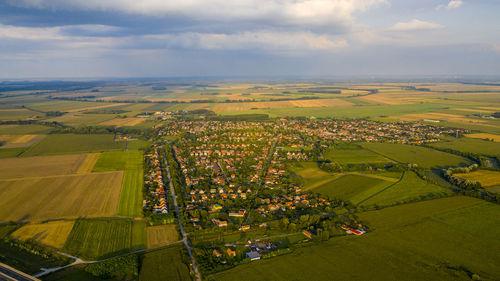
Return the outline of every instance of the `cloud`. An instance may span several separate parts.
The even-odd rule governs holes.
[[[447,9],[454,9],[458,8],[463,5],[463,1],[461,0],[452,0],[446,5],[438,5],[436,8],[436,10]]]
[[[494,44],[492,47],[493,51],[499,54],[500,54],[500,44]]]
[[[285,32],[263,31],[250,31],[246,32],[230,34],[208,33],[192,33],[170,34],[153,35],[145,36],[146,39],[162,40],[167,48],[180,48],[197,49],[220,50],[265,50],[275,52],[304,51],[310,50],[333,51],[339,48],[348,46],[348,43],[343,39],[330,39],[327,35],[317,34],[310,32]]]
[[[270,0],[266,1],[254,0],[240,0],[236,1],[218,0],[192,0],[174,1],[152,0],[108,0],[104,1],[100,0],[8,0],[11,5],[42,9],[71,10],[111,11],[124,13],[157,16],[182,16],[197,20],[213,20],[220,21],[243,20],[258,21],[262,20],[288,24],[307,24],[312,25],[347,24],[353,21],[353,13],[366,10],[375,5],[388,2],[385,0]]]
[[[401,22],[397,23],[389,28],[389,30],[396,31],[408,31],[427,30],[434,30],[444,28],[444,26],[439,24],[428,22],[423,21],[416,19],[411,20],[413,21],[407,22]]]

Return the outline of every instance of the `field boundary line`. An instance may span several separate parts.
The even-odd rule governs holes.
[[[71,174],[51,175],[46,176],[32,177],[26,177],[12,178],[0,179],[0,182],[9,181],[28,180],[44,179],[51,178],[67,177],[76,176],[76,177],[90,175],[99,175],[117,173],[123,173],[123,171],[106,171],[102,172],[86,173],[77,174],[79,173]]]
[[[357,205],[361,205],[364,202],[371,198],[372,198],[377,195],[383,192],[397,184],[402,181],[403,178],[406,172],[407,171],[403,171],[403,172],[399,180],[398,181],[393,183],[381,190],[371,195],[359,202],[358,203]]]

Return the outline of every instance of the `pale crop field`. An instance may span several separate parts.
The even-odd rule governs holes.
[[[62,248],[64,245],[70,232],[74,224],[74,221],[52,221],[47,223],[35,224],[29,224],[22,227],[17,230],[10,235],[15,239],[24,240],[31,239],[43,244],[57,248]]]
[[[139,124],[146,120],[145,118],[138,118],[132,117],[134,118],[117,118],[100,123],[100,125],[113,125],[118,127],[125,126],[134,126]]]
[[[115,216],[122,183],[123,172],[117,171],[115,172],[107,172],[76,175],[51,176],[27,179],[20,179],[0,180],[0,222],[15,221],[23,220],[33,222],[49,219],[106,216]]]
[[[63,175],[76,173],[81,165],[87,157],[85,154],[76,154],[72,155],[42,156],[19,158],[12,158],[0,159],[0,179],[17,178],[39,177],[55,175]]]
[[[94,167],[101,154],[102,153],[90,153],[89,155],[88,153],[85,159],[80,166],[77,171],[77,174],[81,174],[90,173]]]
[[[500,172],[496,171],[484,170],[480,170],[469,173],[460,173],[454,174],[455,176],[466,179],[474,181],[479,181],[483,187],[488,187],[500,185]]]

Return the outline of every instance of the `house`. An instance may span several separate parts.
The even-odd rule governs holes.
[[[239,228],[241,229],[239,230],[246,231],[250,230],[250,225],[243,225]]]
[[[227,248],[226,253],[227,251],[228,256],[232,256],[235,257],[236,255],[236,251],[231,249],[232,248]]]
[[[246,252],[246,257],[248,258],[252,261],[259,260],[261,258],[260,254],[256,251],[252,251],[247,253]]]
[[[214,224],[220,227],[227,227],[227,221],[220,220],[215,218],[213,218],[212,221]]]
[[[216,249],[213,250],[213,255],[217,257],[221,257],[222,255],[223,254]]]
[[[304,235],[310,239],[312,238],[312,233],[310,231],[304,230],[302,232],[303,236]]]
[[[229,212],[229,216],[232,217],[243,217],[245,215],[246,211],[247,210],[242,209],[242,210],[237,211],[239,212]]]
[[[364,234],[367,232],[364,230],[356,229],[345,226],[342,226],[342,230],[343,228],[346,232],[346,233],[350,234],[354,234],[359,236]]]

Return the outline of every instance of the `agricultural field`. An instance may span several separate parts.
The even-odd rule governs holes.
[[[500,246],[496,225],[500,222],[495,214],[500,211],[499,206],[469,197],[451,197],[408,204],[359,214],[360,219],[367,224],[372,225],[372,232],[360,237],[352,236],[334,238],[320,244],[295,249],[293,253],[275,258],[253,262],[207,277],[211,280],[329,280],[333,278],[341,280],[471,280],[471,275],[476,274],[483,280],[496,280],[500,273],[498,266]]]
[[[487,139],[492,140],[496,142],[500,142],[500,135],[491,134],[485,133],[475,133],[471,134],[467,134],[465,135],[466,137],[482,139]]]
[[[49,176],[34,178],[0,180],[0,218],[0,222],[15,221],[26,221],[35,222],[49,219],[106,216],[112,216],[116,215],[122,182],[123,172],[117,171],[115,172],[108,172],[74,175]]]
[[[349,201],[356,204],[366,198],[367,194],[372,194],[379,190],[381,190],[394,183],[387,181],[372,177],[358,175],[348,174],[313,189],[313,191],[324,195],[333,198],[341,199],[345,201]]]
[[[191,280],[190,271],[189,267],[182,261],[187,260],[182,257],[183,245],[176,246],[178,245],[156,251],[144,254],[141,268],[139,274],[139,280],[148,281],[172,280],[173,281],[177,280],[182,281],[187,280]]]
[[[111,125],[119,127],[126,126],[134,126],[138,125],[146,120],[145,118],[116,118],[111,120],[110,120],[100,123],[100,125]]]
[[[73,174],[77,172],[81,166],[85,161],[87,157],[85,154],[72,154],[70,155],[40,156],[33,157],[0,159],[0,179],[23,178],[38,177]]]
[[[142,188],[143,184],[142,153],[141,151],[127,151],[123,152],[106,152],[102,153],[94,167],[93,172],[108,171],[124,171],[122,186],[118,206],[118,215],[133,217],[138,217],[142,216]]]
[[[31,239],[45,245],[61,249],[64,245],[68,236],[73,228],[74,221],[67,221],[52,221],[44,223],[36,224],[28,224],[18,229],[10,235],[15,239],[24,240]]]
[[[152,226],[146,228],[147,238],[147,244],[148,248],[153,248],[168,244],[179,240],[179,235],[175,224],[166,224],[168,225]]]
[[[365,149],[360,148],[358,149],[335,149],[335,148],[328,151],[324,154],[325,159],[332,160],[330,161],[336,162],[342,165],[353,164],[383,163],[388,163],[393,162],[389,159],[388,159],[381,155]]]
[[[423,197],[431,195],[448,196],[452,194],[452,192],[444,188],[427,182],[421,179],[413,172],[405,172],[401,180],[375,192],[370,191],[371,194],[358,202],[358,204],[366,206],[384,206],[402,203],[411,200],[421,199]]]
[[[322,185],[339,177],[335,175],[322,170],[319,168],[317,162],[298,162],[290,165],[290,170],[297,175],[303,180],[303,185],[306,190],[310,190]]]
[[[3,143],[0,147],[0,149],[10,148],[14,148],[27,147],[32,145],[38,142],[43,139],[46,135],[38,135],[29,134],[25,135],[0,135],[0,143]]]
[[[409,163],[416,164],[420,167],[426,168],[437,167],[457,166],[464,165],[470,165],[471,161],[465,158],[451,154],[419,146],[402,144],[388,143],[363,143],[362,146],[367,149],[376,153],[384,156],[394,161],[402,163]]]
[[[30,148],[22,155],[23,157],[43,155],[77,153],[96,152],[118,150],[123,150],[125,147],[125,141],[115,141],[114,136],[110,134],[106,134],[98,135],[100,134],[87,135],[65,134],[51,134],[35,145]]]
[[[52,129],[53,128],[41,125],[0,125],[0,134],[3,135],[16,135],[37,134],[45,134],[49,133]]]
[[[482,170],[479,170],[468,173],[458,173],[454,174],[455,176],[469,180],[473,181],[477,181],[481,183],[482,186],[489,190],[493,191],[500,191],[500,171]]]
[[[75,221],[74,226],[65,243],[63,250],[83,258],[92,259],[101,258],[115,254],[125,252],[130,249],[141,245],[145,245],[145,241],[140,241],[144,236],[136,230],[133,232],[133,221],[128,219],[79,219]],[[133,239],[136,234],[140,235],[139,239]]]
[[[443,141],[435,143],[429,144],[432,146],[437,148],[446,149],[450,149],[462,152],[470,153],[481,154],[492,156],[500,156],[500,143],[473,138],[454,138],[448,137],[443,139]]]

